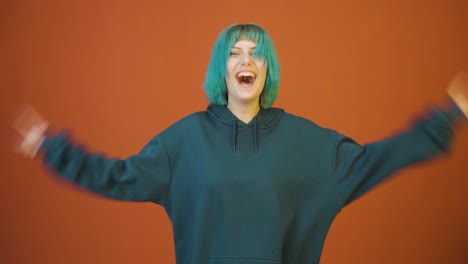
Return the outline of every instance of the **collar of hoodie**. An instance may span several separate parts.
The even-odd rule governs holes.
[[[253,147],[254,152],[257,153],[259,149],[258,143],[259,141],[259,130],[264,129],[270,128],[277,122],[284,112],[282,109],[276,108],[266,108],[268,109],[261,108],[255,117],[247,124],[238,119],[227,107],[226,105],[222,105],[210,104],[207,109],[207,111],[214,119],[223,124],[232,127],[232,151],[236,152],[237,148],[237,140],[238,128],[243,127],[252,127]]]

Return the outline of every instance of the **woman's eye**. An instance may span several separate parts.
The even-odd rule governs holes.
[[[230,52],[231,57],[232,56],[236,56],[240,54],[237,52]]]

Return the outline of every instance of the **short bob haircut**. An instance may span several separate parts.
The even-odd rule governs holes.
[[[260,97],[260,106],[263,108],[269,108],[274,102],[278,95],[280,68],[276,52],[272,41],[268,33],[261,26],[251,23],[247,24],[235,24],[230,26],[220,33],[214,47],[203,86],[207,94],[208,99],[212,104],[227,105],[227,88],[225,80],[227,72],[227,62],[229,58],[231,49],[236,42],[243,39],[250,40],[256,43],[256,47],[254,55],[264,59],[267,65],[267,74],[264,87]]]

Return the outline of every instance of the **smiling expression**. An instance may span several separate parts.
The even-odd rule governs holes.
[[[256,102],[259,103],[260,96],[263,90],[267,72],[267,66],[264,62],[263,58],[259,58],[254,55],[256,46],[256,43],[250,40],[241,39],[235,43],[231,49],[229,58],[227,62],[227,68],[226,83],[228,91],[228,103],[243,104]]]

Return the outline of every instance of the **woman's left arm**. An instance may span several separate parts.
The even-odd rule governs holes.
[[[333,174],[338,202],[344,206],[360,196],[398,170],[413,164],[428,160],[447,150],[453,138],[455,126],[459,123],[466,122],[468,114],[468,85],[464,74],[459,74],[450,85],[448,90],[451,100],[447,108],[434,110],[418,121],[409,129],[392,137],[378,142],[362,145],[345,136],[338,134],[335,139],[333,163]]]

